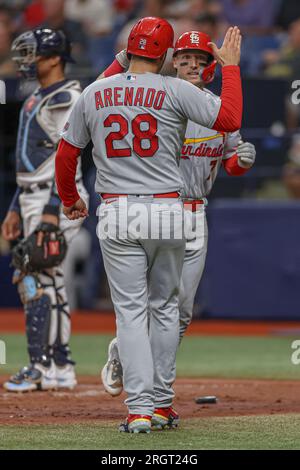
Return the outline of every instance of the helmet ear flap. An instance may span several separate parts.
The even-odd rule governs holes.
[[[202,67],[199,74],[201,79],[205,84],[209,84],[210,83],[214,80],[217,63],[216,59],[215,61],[214,59],[208,66],[204,67]]]

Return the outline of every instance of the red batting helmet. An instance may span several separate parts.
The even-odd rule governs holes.
[[[210,36],[202,32],[194,31],[190,31],[182,34],[177,40],[175,44],[173,55],[175,55],[178,51],[187,50],[198,50],[206,52],[211,55],[211,60],[214,57],[213,50],[209,44],[211,40]]]
[[[177,52],[185,50],[196,50],[206,52],[209,54],[209,65],[201,68],[200,74],[200,78],[207,84],[213,81],[216,67],[217,63],[214,59],[213,50],[209,44],[211,40],[210,36],[202,32],[194,31],[188,31],[190,32],[183,33],[176,41],[174,49],[173,56],[175,56]]]
[[[127,54],[133,54],[138,56],[156,59],[161,57],[169,48],[173,48],[174,32],[172,27],[169,22],[164,19],[156,17],[145,17],[136,23],[133,27],[129,35],[128,39]]]

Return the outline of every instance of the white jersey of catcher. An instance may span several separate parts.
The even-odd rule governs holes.
[[[184,188],[182,192],[182,197],[196,199],[208,196],[212,188],[223,160],[230,158],[235,154],[238,144],[241,139],[240,132],[218,132],[199,125],[189,120],[186,131],[184,143],[181,150],[180,159],[180,169],[184,183]],[[218,97],[206,89],[205,91],[217,100]]]
[[[220,98],[201,90],[183,80],[151,73],[133,74],[127,72],[95,82],[85,89],[76,104],[62,134],[65,140],[76,147],[84,148],[91,138],[94,145],[93,157],[97,170],[96,191],[102,193],[149,194],[172,192],[182,189],[183,183],[179,170],[179,159],[188,119],[209,128],[213,126],[218,115],[221,104]]]
[[[241,139],[239,131],[231,133],[219,132],[206,128],[194,122],[189,121],[187,126],[184,143],[181,150],[180,161],[180,169],[184,182],[184,188],[182,192],[182,197],[197,199],[208,196],[215,181],[218,172],[223,160],[230,158],[235,154],[238,144]],[[216,97],[217,96],[207,90],[204,91]]]

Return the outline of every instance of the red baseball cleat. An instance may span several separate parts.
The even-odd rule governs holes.
[[[129,414],[125,421],[125,422],[120,424],[119,429],[120,432],[135,433],[150,433],[151,427],[151,416],[146,415],[134,414]]]
[[[157,429],[163,429],[167,427],[170,428],[176,428],[179,424],[180,419],[178,414],[174,409],[172,406],[165,408],[156,408],[152,417],[152,422],[151,420],[152,428]]]

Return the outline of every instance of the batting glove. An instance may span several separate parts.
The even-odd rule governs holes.
[[[127,54],[126,49],[122,49],[115,57],[116,59],[124,70],[127,70],[129,66],[130,62],[127,56]]]
[[[238,161],[239,165],[243,168],[248,168],[252,167],[255,161],[256,157],[256,152],[255,147],[252,143],[248,142],[244,142],[240,141],[237,148]]]

